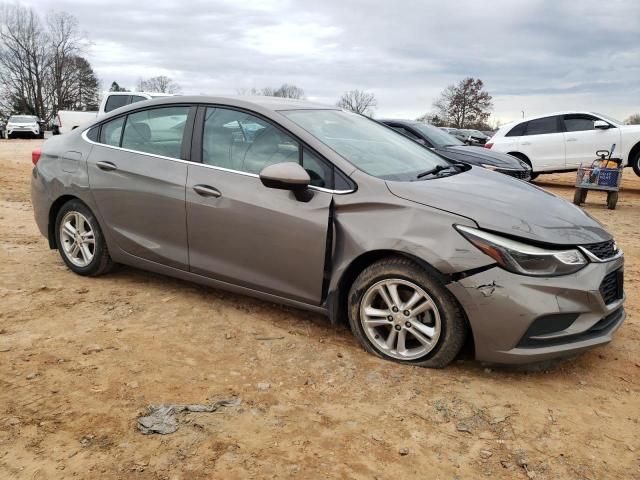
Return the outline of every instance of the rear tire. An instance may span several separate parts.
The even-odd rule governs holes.
[[[637,176],[640,176],[640,151],[638,151],[635,156],[631,161],[630,163],[634,172]]]
[[[465,342],[467,330],[463,313],[457,301],[438,278],[408,259],[401,257],[390,257],[378,261],[363,270],[351,286],[348,299],[349,322],[354,335],[365,350],[382,358],[400,363],[442,369],[455,359]]]
[[[608,192],[607,197],[607,208],[611,210],[615,210],[617,205],[618,197],[618,192],[616,191],[611,191],[613,192]]]
[[[57,215],[55,225],[55,233],[58,250],[65,264],[75,273],[85,276],[98,276],[109,272],[113,267],[113,262],[109,254],[105,239],[97,220],[89,208],[78,199],[69,201],[62,206]]]

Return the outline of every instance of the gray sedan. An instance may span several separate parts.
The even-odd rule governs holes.
[[[71,270],[87,277],[107,273],[116,262],[326,314],[334,322],[347,322],[365,350],[387,359],[423,366],[443,367],[452,361],[469,341],[478,360],[501,363],[522,363],[567,356],[610,341],[624,319],[623,256],[608,232],[581,209],[536,187],[494,172],[447,160],[370,119],[327,106],[274,98],[168,97],[119,108],[88,126],[48,140],[33,156],[32,199],[37,225]]]

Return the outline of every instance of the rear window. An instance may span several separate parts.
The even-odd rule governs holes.
[[[127,95],[110,95],[107,100],[104,111],[106,113],[111,111],[117,108],[119,108],[127,104],[128,104],[129,96]]]
[[[505,136],[510,137],[517,136],[523,136],[528,122],[524,122],[517,125],[510,130]]]

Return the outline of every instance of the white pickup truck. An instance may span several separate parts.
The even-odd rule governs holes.
[[[105,92],[98,111],[74,111],[62,110],[58,112],[54,121],[53,130],[54,135],[62,134],[83,125],[91,123],[98,117],[115,109],[133,103],[159,97],[173,96],[172,94],[160,93],[134,92]]]

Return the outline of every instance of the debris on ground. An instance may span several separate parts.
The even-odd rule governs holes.
[[[178,420],[175,415],[179,413],[213,413],[221,407],[239,406],[241,402],[240,398],[219,400],[212,404],[198,404],[180,405],[174,404],[154,405],[150,405],[146,415],[138,418],[137,425],[138,430],[145,435],[152,434],[169,434],[175,432],[178,428]]]

